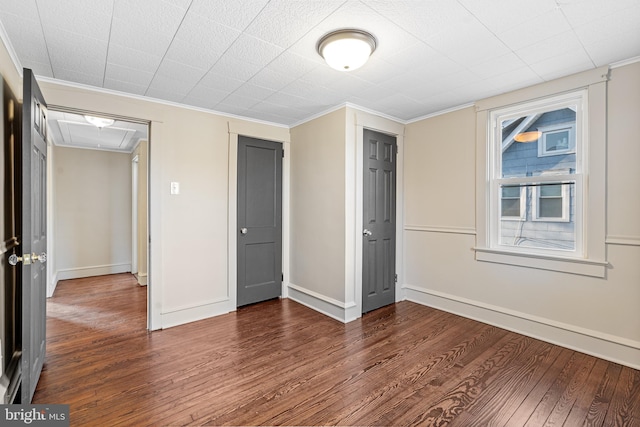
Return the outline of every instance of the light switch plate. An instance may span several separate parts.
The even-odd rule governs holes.
[[[171,182],[170,189],[170,194],[173,195],[178,195],[180,192],[180,186],[179,182]]]

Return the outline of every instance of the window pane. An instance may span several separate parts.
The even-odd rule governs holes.
[[[502,199],[502,216],[507,217],[520,217],[520,199],[518,198],[516,199]]]
[[[546,151],[569,150],[569,130],[564,131],[556,132],[549,132],[545,134],[545,140],[546,148],[545,146]]]
[[[577,107],[571,106],[513,118],[499,121],[501,132],[500,178],[538,176],[556,171],[563,171],[563,173],[576,173],[576,160],[575,143],[576,113]]]
[[[561,197],[562,195],[562,185],[556,184],[558,185],[543,185],[539,187],[540,195],[540,197]]]
[[[540,198],[538,208],[539,206],[539,218],[562,218],[562,198]]]
[[[502,197],[505,198],[519,198],[520,196],[520,187],[502,187]]]

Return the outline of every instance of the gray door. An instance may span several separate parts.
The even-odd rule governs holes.
[[[239,136],[238,153],[238,213],[237,221],[238,227],[237,238],[238,244],[237,305],[240,306],[276,298],[281,295],[282,281],[282,167],[283,149],[280,143]]]
[[[363,301],[363,313],[370,311],[395,302],[396,207],[396,168],[397,146],[395,137],[365,129],[363,151],[364,155],[363,206]]]
[[[21,243],[23,256],[22,265],[22,368],[21,403],[30,403],[36,388],[43,366],[45,355],[46,331],[46,167],[47,108],[44,98],[30,69],[25,69],[23,79],[23,125],[22,148],[22,224]]]

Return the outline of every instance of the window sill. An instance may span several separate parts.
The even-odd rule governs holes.
[[[488,262],[554,271],[595,277],[604,278],[606,274],[606,270],[609,265],[608,261],[602,261],[579,258],[560,257],[556,256],[522,253],[518,253],[502,250],[487,248],[472,248],[476,253],[476,261]]]

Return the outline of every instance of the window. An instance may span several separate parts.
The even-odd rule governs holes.
[[[525,209],[524,189],[518,186],[513,187],[502,187],[501,208],[501,215],[502,219],[515,219],[519,220],[522,219]]]
[[[570,94],[493,111],[489,116],[493,131],[490,141],[491,165],[489,183],[491,248],[516,252],[579,257],[583,256],[581,221],[584,201],[583,190],[584,173],[583,169],[582,130],[586,128],[585,118],[582,113],[586,101],[584,92]]]
[[[558,126],[544,127],[540,128],[541,136],[541,140],[538,146],[538,156],[549,156],[560,155],[570,153],[575,150],[575,122],[572,122]]]
[[[476,102],[476,234],[475,259],[479,261],[605,278],[608,269],[606,246],[606,186],[607,94],[608,66],[595,69]],[[521,197],[520,218],[502,214],[516,215],[515,190],[505,190],[519,186]]]
[[[570,200],[575,200],[575,196],[570,196],[572,184],[546,184],[532,188],[532,219],[535,221],[545,221],[568,222],[570,219]]]

